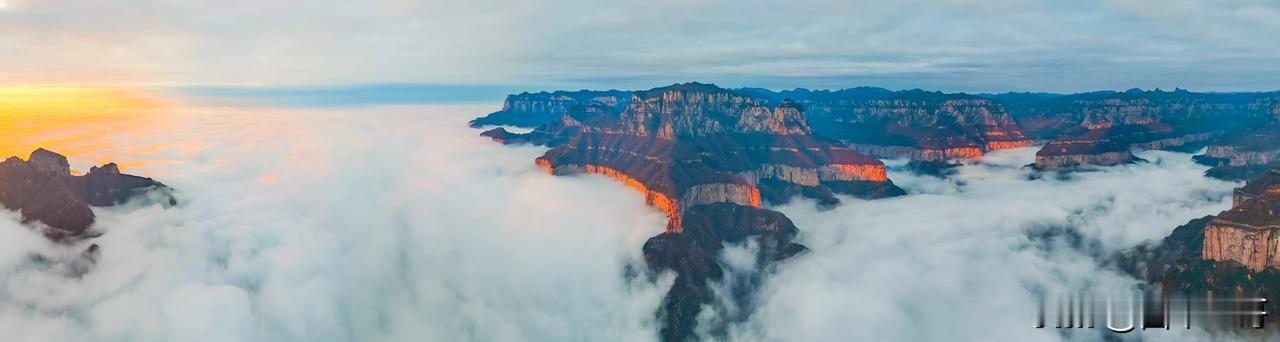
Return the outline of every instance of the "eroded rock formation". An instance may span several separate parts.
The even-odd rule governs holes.
[[[836,91],[815,91],[799,89],[775,93],[753,88],[755,93],[778,99],[791,99],[805,107],[808,119],[817,134],[840,140],[860,152],[884,158],[909,158],[917,160],[934,160],[979,158],[988,151],[1027,146],[1032,144],[1000,103],[986,98],[964,94],[948,94],[915,90],[893,92],[878,88],[855,88]]]
[[[836,192],[866,198],[894,196],[905,193],[888,179],[882,162],[833,141],[813,135],[802,105],[790,100],[773,101],[738,91],[723,89],[710,84],[690,83],[634,92],[624,109],[600,104],[580,106],[526,134],[515,134],[500,128],[481,133],[499,142],[541,144],[552,148],[535,162],[555,175],[587,173],[604,175],[618,180],[644,194],[646,202],[669,216],[666,232],[649,240],[644,247],[646,261],[655,270],[674,270],[677,275],[676,284],[663,302],[663,340],[683,340],[692,336],[696,314],[713,299],[708,283],[724,276],[718,260],[724,245],[753,239],[758,244],[761,269],[805,249],[791,240],[798,231],[784,215],[759,207],[763,202],[782,203],[797,195],[815,198],[822,205],[837,205]]]
[[[13,156],[0,163],[0,203],[7,209],[19,211],[26,222],[39,222],[49,227],[44,234],[55,241],[73,240],[84,236],[96,219],[90,206],[104,207],[121,204],[133,197],[154,190],[169,190],[166,186],[149,178],[139,177],[120,173],[117,165],[113,163],[93,168],[83,176],[72,176],[67,158],[42,148],[30,153],[27,161]]]
[[[1280,265],[1277,261],[1277,226],[1280,222],[1277,217],[1280,206],[1280,173],[1274,172],[1252,180],[1243,188],[1236,189],[1233,208],[1216,215],[1196,219],[1173,230],[1171,234],[1157,243],[1140,245],[1132,250],[1120,253],[1114,260],[1120,268],[1150,283],[1159,284],[1166,290],[1199,293],[1210,291],[1226,294],[1242,291],[1271,298],[1280,295]]]
[[[1208,146],[1204,154],[1196,156],[1197,161],[1214,167],[1206,173],[1214,177],[1226,179],[1249,179],[1275,167],[1280,167],[1280,121],[1273,121],[1266,124],[1252,128],[1238,135],[1224,137],[1218,141]]]
[[[1206,144],[1219,137],[1234,134],[1266,118],[1275,95],[1266,93],[1219,94],[1215,93],[1197,93],[1179,90],[1171,92],[1159,91],[1142,91],[1137,89],[1124,92],[1107,91],[1058,96],[1018,94],[992,95],[1010,104],[1010,110],[1024,128],[1036,139],[1053,139],[1037,155],[1036,167],[1043,169],[1052,169],[1082,165],[1111,165],[1130,161],[1133,157],[1124,155],[1131,149],[1183,149]]]
[[[1253,181],[1234,192],[1233,207],[1221,213],[1206,226],[1202,257],[1207,260],[1237,262],[1254,271],[1259,271],[1265,268],[1280,268],[1280,208],[1280,174],[1274,171]]]
[[[1087,130],[1079,136],[1061,138],[1050,142],[1040,149],[1036,154],[1034,164],[1036,168],[1044,170],[1055,170],[1087,165],[1098,165],[1102,166],[1115,165],[1133,162],[1137,159],[1132,153],[1129,144],[1123,141],[1112,140],[1114,136],[1109,128]]]

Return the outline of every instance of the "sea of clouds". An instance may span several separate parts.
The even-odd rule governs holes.
[[[490,142],[465,126],[468,119],[488,108],[444,106],[346,109],[340,111],[194,108],[142,133],[106,134],[119,158],[156,160],[144,171],[176,189],[180,206],[169,208],[137,205],[97,210],[101,261],[88,273],[78,277],[67,270],[88,243],[64,247],[46,242],[9,212],[0,221],[0,334],[8,341],[351,341],[355,340],[438,341],[484,340],[489,341],[652,340],[657,333],[653,316],[671,277],[655,282],[626,280],[625,268],[642,263],[639,245],[664,229],[665,218],[621,184],[597,177],[551,177],[532,163],[542,150],[534,147],[509,148]]]
[[[624,185],[596,176],[551,177],[532,164],[543,148],[502,146],[479,136],[464,123],[492,106],[410,106],[296,109],[201,106],[178,111],[162,123],[96,136],[114,158],[149,161],[131,172],[148,174],[177,189],[178,207],[138,204],[97,210],[101,259],[87,274],[72,271],[88,242],[67,246],[47,242],[10,212],[0,212],[0,336],[13,341],[339,341],[362,340],[421,341],[647,341],[656,339],[655,312],[672,279],[669,274],[654,282],[627,276],[629,269],[644,265],[639,246],[664,228],[665,218]],[[1103,168],[1066,177],[1036,177],[1022,166],[1033,159],[1034,148],[996,152],[948,179],[913,175],[891,160],[891,178],[912,193],[904,197],[871,201],[848,199],[836,209],[821,211],[809,200],[776,207],[794,220],[811,252],[783,263],[759,290],[756,310],[749,319],[729,324],[728,340],[1048,340],[1096,338],[1101,330],[1064,334],[1054,329],[1032,329],[1036,292],[1132,284],[1132,278],[1100,266],[1097,257],[1165,236],[1178,224],[1228,208],[1233,183],[1209,180],[1185,153],[1146,152],[1147,163]],[[751,263],[743,247],[728,248],[724,264],[733,272],[747,272]],[[1078,240],[1054,237],[1065,229]]]

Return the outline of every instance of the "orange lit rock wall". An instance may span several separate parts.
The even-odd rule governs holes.
[[[671,233],[682,233],[682,212],[690,207],[697,205],[717,203],[733,203],[746,206],[758,207],[761,203],[759,189],[747,184],[719,183],[703,184],[694,186],[685,191],[684,195],[678,200],[667,194],[652,190],[641,182],[617,170],[608,167],[591,165],[568,165],[553,167],[546,159],[538,158],[535,163],[553,175],[563,175],[583,173],[600,174],[617,180],[628,186],[641,192],[645,197],[645,203],[656,207],[668,216],[669,220],[667,231]]]
[[[866,181],[883,182],[887,180],[887,174],[883,165],[862,165],[840,164],[833,164],[821,167],[818,171],[819,179],[823,181]]]
[[[987,152],[998,150],[1025,147],[1033,145],[1033,142],[1029,140],[1022,140],[1018,141],[992,141],[986,142],[984,147]]]

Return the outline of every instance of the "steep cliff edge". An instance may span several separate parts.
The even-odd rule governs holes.
[[[834,138],[861,152],[884,158],[909,158],[917,160],[939,160],[981,157],[984,153],[1001,149],[1030,146],[1033,142],[1024,135],[1021,129],[1001,104],[986,98],[965,94],[948,94],[918,90],[892,91],[876,88],[854,88],[836,91],[816,91],[801,89],[773,93],[757,89],[752,91],[779,99],[791,99],[805,107],[808,120],[818,135]]]
[[[1250,182],[1245,186],[1234,191],[1233,207],[1221,213],[1206,226],[1202,256],[1205,260],[1240,263],[1252,271],[1260,271],[1266,268],[1280,268],[1280,175],[1273,171]]]
[[[1195,157],[1198,162],[1213,166],[1206,174],[1216,178],[1239,180],[1248,179],[1263,173],[1272,168],[1280,166],[1280,119],[1250,129],[1238,135],[1226,137],[1207,146],[1204,154]]]
[[[564,114],[585,106],[602,106],[618,111],[626,107],[631,98],[631,92],[614,90],[606,91],[593,91],[581,90],[514,94],[507,97],[501,110],[470,121],[470,126],[476,128],[487,126],[537,127],[557,119]]]
[[[19,211],[26,222],[41,222],[50,228],[44,232],[46,236],[56,241],[74,240],[83,237],[96,219],[90,206],[102,207],[122,204],[131,198],[153,190],[169,191],[166,186],[149,178],[139,177],[120,173],[116,164],[112,163],[92,168],[87,174],[80,176],[71,176],[69,164],[65,156],[43,149],[33,151],[27,160],[11,157],[0,163],[0,202],[6,209]]]
[[[798,231],[783,214],[759,207],[765,202],[782,203],[795,196],[812,197],[825,207],[838,204],[836,192],[870,199],[905,194],[888,179],[882,162],[833,141],[813,135],[802,104],[786,100],[776,101],[708,84],[688,83],[635,92],[622,110],[600,105],[579,106],[525,134],[515,134],[500,128],[484,132],[485,136],[506,144],[528,143],[550,146],[549,150],[534,162],[552,174],[598,174],[613,178],[642,193],[646,202],[669,216],[666,232],[650,239],[644,247],[646,261],[653,270],[673,270],[677,275],[676,283],[668,294],[660,312],[663,340],[672,341],[691,339],[698,312],[713,299],[708,282],[721,279],[723,272],[719,264],[720,252],[726,243],[741,243],[749,239],[759,242],[760,269],[805,249],[791,241]]]
[[[1167,289],[1190,291],[1197,294],[1210,289],[1221,294],[1239,290],[1271,297],[1280,295],[1280,264],[1277,260],[1277,232],[1280,228],[1280,178],[1280,172],[1273,172],[1248,182],[1246,186],[1236,190],[1233,207],[1217,215],[1196,219],[1175,229],[1172,234],[1158,243],[1142,245],[1115,258],[1118,267],[1149,282],[1161,284]]]
[[[1118,128],[1101,128],[1097,129],[1080,130],[1079,134],[1053,140],[1037,151],[1033,166],[1038,169],[1045,170],[1056,170],[1088,165],[1108,166],[1133,162],[1138,159],[1132,154],[1130,144],[1120,135],[1124,133],[1111,133]],[[1122,128],[1135,128],[1132,126],[1123,126]]]

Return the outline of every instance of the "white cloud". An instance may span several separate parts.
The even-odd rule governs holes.
[[[67,265],[86,246],[58,246],[18,224],[14,212],[0,216],[0,335],[16,341],[107,340],[308,340],[500,340],[504,341],[653,340],[654,313],[672,278],[654,283],[624,278],[628,267],[642,267],[641,244],[664,228],[664,217],[624,185],[602,177],[551,177],[532,165],[541,148],[501,146],[481,138],[464,123],[493,106],[402,106],[312,110],[212,107],[188,109],[156,123],[97,136],[104,153],[123,161],[152,161],[140,170],[178,189],[180,207],[134,206],[99,210],[102,256],[94,270],[77,279]],[[1021,166],[1031,161],[1033,148],[994,153],[949,181],[894,172],[893,180],[916,193],[906,197],[869,201],[846,199],[843,206],[824,212],[804,200],[779,208],[796,222],[811,253],[783,263],[759,291],[759,307],[750,320],[730,327],[735,340],[1051,340],[1092,337],[1097,330],[1064,337],[1056,331],[1030,329],[1035,291],[1128,283],[1129,277],[1099,267],[1091,253],[1106,253],[1162,237],[1186,220],[1226,209],[1233,184],[1205,179],[1186,153],[1144,152],[1151,163],[1105,168],[1064,178],[1029,179]],[[722,294],[753,282],[751,243],[725,249],[731,284],[715,287]],[[1028,238],[1028,234],[1068,226],[1079,232],[1088,249]],[[1169,334],[1169,338],[1197,338],[1196,334]],[[52,262],[33,260],[34,253]]]
[[[1163,87],[1208,90],[1263,90],[1280,88],[1280,69],[1274,65],[1280,49],[1270,41],[1280,7],[1267,0],[1096,1],[1059,2],[918,0],[841,2],[802,0],[781,5],[768,1],[704,1],[610,2],[566,0],[532,2],[371,0],[354,9],[349,1],[185,1],[147,0],[120,7],[113,2],[53,0],[25,3],[22,10],[0,18],[3,83],[113,83],[303,85],[380,82],[638,88],[694,80],[741,86],[794,87],[846,87],[862,85],[972,91],[1067,91]],[[95,63],[85,63],[82,56],[95,55]]]
[[[549,177],[532,164],[540,148],[509,148],[485,140],[464,125],[470,116],[488,109],[473,107],[358,108],[354,113],[223,108],[184,111],[141,140],[127,134],[103,136],[122,159],[174,161],[149,165],[147,171],[179,190],[179,208],[133,207],[98,210],[102,261],[81,279],[28,260],[30,252],[58,261],[72,260],[85,246],[54,246],[15,222],[11,214],[0,225],[0,331],[9,340],[339,341],[344,340],[646,340],[655,333],[653,315],[670,278],[658,284],[623,279],[624,268],[641,264],[639,245],[664,228],[665,218],[623,185],[601,177]]]
[[[1058,329],[1032,329],[1037,291],[1058,291],[1091,288],[1112,289],[1134,284],[1134,278],[1100,267],[1092,254],[1113,252],[1168,235],[1173,228],[1199,216],[1213,214],[1230,206],[1229,192],[1235,184],[1202,177],[1203,167],[1191,162],[1189,154],[1166,152],[1143,153],[1152,163],[1103,168],[1099,171],[1075,174],[1068,180],[1027,178],[1031,172],[1020,167],[1033,161],[1034,148],[996,152],[984,159],[985,165],[963,167],[953,181],[901,173],[890,174],[894,181],[918,192],[906,197],[872,201],[848,200],[844,206],[820,213],[809,203],[797,203],[780,208],[803,229],[802,240],[813,252],[785,265],[762,292],[762,305],[750,321],[737,326],[735,337],[744,340],[1022,340],[1097,339],[1105,329],[1087,329],[1064,335]],[[1083,248],[1070,247],[1064,238],[1045,240],[1030,237],[1050,228],[1072,228],[1081,235]],[[1196,333],[1179,332],[1156,335],[1162,338],[1200,338]]]

